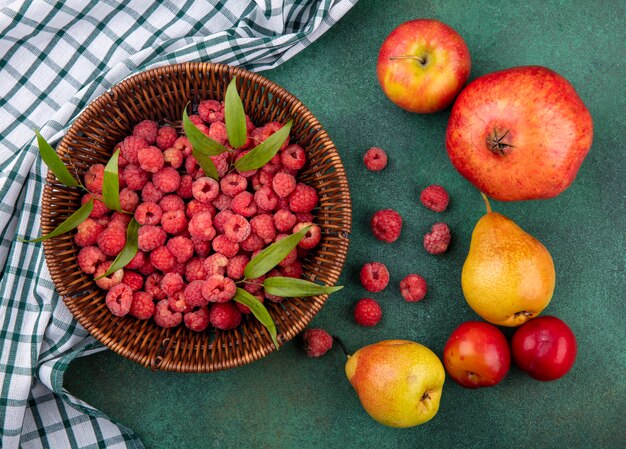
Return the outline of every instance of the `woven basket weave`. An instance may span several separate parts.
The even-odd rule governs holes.
[[[322,229],[322,243],[303,261],[305,277],[333,286],[339,278],[347,253],[351,220],[351,204],[345,171],[334,145],[318,121],[298,99],[282,88],[263,77],[240,68],[208,63],[186,63],[153,69],[136,75],[116,85],[89,105],[76,120],[58,146],[57,151],[66,164],[72,163],[81,176],[94,163],[106,164],[116,144],[132,132],[133,126],[146,118],[162,123],[179,124],[183,109],[189,101],[193,112],[201,99],[222,99],[225,88],[232,77],[237,76],[238,88],[246,112],[256,125],[293,118],[292,138],[306,150],[308,162],[298,179],[316,188],[320,199],[319,208],[315,210],[315,221]],[[74,316],[95,338],[119,354],[152,369],[182,372],[211,372],[247,364],[275,350],[267,331],[254,317],[249,316],[238,329],[228,331],[193,332],[182,326],[171,329],[159,328],[153,320],[141,321],[129,316],[115,317],[106,309],[104,292],[96,286],[92,276],[82,273],[77,264],[78,248],[71,233],[44,242],[45,255],[51,276],[59,293]],[[281,344],[291,339],[305,327],[326,301],[327,294],[303,299],[290,298],[279,304],[266,302],[267,307],[278,328],[278,339]],[[42,232],[49,233],[80,206],[80,191],[62,186],[49,172],[43,196]]]

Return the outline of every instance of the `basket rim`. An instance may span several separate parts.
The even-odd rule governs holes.
[[[343,243],[338,246],[333,262],[329,285],[335,285],[343,270],[347,256],[352,216],[352,207],[347,177],[336,147],[319,121],[297,97],[271,80],[242,68],[217,63],[197,62],[188,62],[152,68],[130,76],[115,84],[88,104],[75,119],[57,146],[56,151],[63,156],[71,154],[72,142],[87,124],[97,119],[97,112],[110,104],[111,100],[128,89],[148,80],[173,74],[184,74],[187,78],[194,71],[200,71],[205,77],[211,73],[226,74],[230,80],[235,76],[252,84],[261,84],[272,94],[288,104],[288,109],[302,110],[308,124],[319,129],[321,138],[325,138],[330,144],[327,149],[337,155],[333,160],[333,167],[338,169],[342,197],[346,203],[341,205],[346,215],[345,228],[340,232]],[[179,333],[180,325],[150,349],[141,351],[134,347],[130,350],[97,327],[97,323],[90,316],[80,313],[81,307],[72,301],[73,296],[68,294],[62,278],[50,271],[50,265],[59,256],[54,250],[54,238],[43,242],[45,258],[53,281],[64,302],[74,317],[94,338],[107,347],[122,356],[151,369],[181,372],[212,372],[248,364],[261,358],[277,350],[269,340],[255,349],[245,347],[248,340],[240,342],[240,348],[233,352],[234,362],[230,360],[206,363],[197,362],[193,364],[180,366],[180,362],[176,365],[161,366],[163,355],[168,353]],[[311,307],[292,325],[281,330],[279,337],[280,346],[291,340],[306,327],[322,307],[329,295],[320,295],[308,299],[312,302]],[[54,186],[60,186],[53,173],[49,170],[45,183],[42,201],[42,230],[47,227],[51,230],[50,217],[52,206],[50,198]],[[210,345],[226,345],[218,338],[212,340]],[[208,347],[209,333],[201,333],[206,336]],[[137,321],[138,326],[149,324]]]

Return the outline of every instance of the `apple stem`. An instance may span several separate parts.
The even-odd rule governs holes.
[[[481,195],[485,203],[486,209],[487,209],[487,213],[492,213],[492,211],[488,197],[483,193],[481,191]]]
[[[427,61],[423,58],[418,56],[412,55],[403,55],[399,56],[393,56],[389,57],[389,60],[409,59],[417,60],[420,64],[425,65]]]
[[[338,345],[344,354],[347,358],[350,358],[350,355],[345,346],[340,338],[334,335],[333,334],[333,339]]]

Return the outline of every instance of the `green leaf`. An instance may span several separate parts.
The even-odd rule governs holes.
[[[37,130],[35,131],[37,139],[39,151],[43,161],[54,174],[60,182],[67,186],[73,187],[74,186],[79,186],[78,182],[71,174],[56,152]]]
[[[22,238],[18,238],[21,242],[29,243],[40,242],[57,236],[72,230],[88,218],[93,209],[94,201],[91,199],[83,205],[75,212],[71,215],[51,232],[48,234],[32,240],[26,240]]]
[[[282,127],[264,141],[258,145],[248,153],[235,162],[235,166],[240,172],[258,169],[262,167],[272,159],[286,140],[289,138],[289,133],[294,120],[290,120]]]
[[[108,276],[111,274],[127,265],[134,257],[138,250],[138,237],[139,223],[133,218],[129,223],[127,227],[126,238],[126,244],[122,250],[114,260],[108,270],[101,276],[97,279]]]
[[[119,179],[118,168],[119,148],[114,153],[105,167],[103,179],[102,197],[103,201],[109,209],[122,212],[121,207],[119,193]]]
[[[277,339],[277,332],[276,327],[268,311],[260,301],[247,291],[241,288],[237,288],[236,293],[233,299],[237,302],[247,306],[251,309],[252,313],[257,319],[262,324],[266,327],[277,350],[279,346]]]
[[[216,167],[210,157],[218,155],[229,150],[225,147],[202,133],[190,119],[185,108],[183,112],[183,127],[186,135],[192,146],[192,154],[202,168],[204,173],[217,181],[219,177]]]
[[[311,226],[307,226],[299,231],[278,241],[266,248],[254,257],[251,260],[245,267],[244,274],[247,279],[255,279],[267,273],[281,262],[297,245],[304,237],[306,233],[310,230]]]
[[[225,96],[225,124],[230,145],[234,148],[239,148],[245,144],[247,136],[247,131],[245,114],[242,102],[237,90],[236,81],[236,77],[234,77],[228,85]]]
[[[324,294],[330,294],[342,289],[342,286],[336,286],[334,287],[322,285],[306,280],[287,277],[272,277],[264,280],[263,284],[266,292],[273,295],[287,297],[301,297],[314,296]]]

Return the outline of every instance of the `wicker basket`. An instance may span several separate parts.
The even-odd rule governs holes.
[[[242,69],[212,63],[187,63],[153,69],[136,75],[118,84],[90,104],[76,120],[58,146],[57,151],[67,165],[69,159],[81,175],[92,163],[107,163],[115,144],[132,131],[133,125],[147,118],[161,122],[179,123],[183,108],[190,100],[193,111],[201,99],[222,99],[225,88],[232,77],[237,76],[239,90],[246,112],[256,124],[293,118],[292,137],[305,149],[308,159],[307,165],[300,175],[300,180],[316,188],[320,201],[314,220],[322,227],[322,243],[304,262],[304,277],[331,285],[338,281],[347,253],[351,220],[351,203],[344,168],[334,145],[318,121],[298,99],[279,86],[261,76]],[[77,264],[78,248],[71,233],[44,242],[45,253],[50,273],[58,291],[74,316],[95,338],[119,354],[152,369],[182,372],[211,372],[247,364],[275,350],[267,330],[253,317],[246,318],[238,329],[228,331],[193,332],[182,326],[171,329],[159,328],[153,320],[141,321],[129,316],[116,318],[106,309],[104,292],[96,287],[93,277],[82,273]],[[278,328],[280,344],[288,341],[305,328],[327,299],[327,294],[303,299],[291,298],[279,304],[265,303]],[[43,196],[42,231],[47,234],[79,207],[81,193],[75,189],[64,187],[49,172]]]

